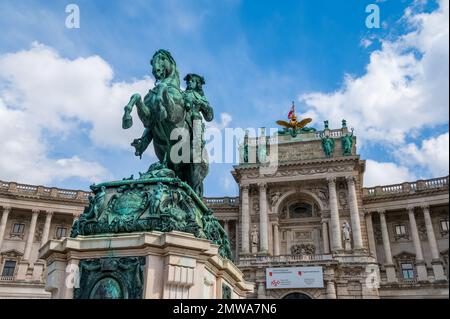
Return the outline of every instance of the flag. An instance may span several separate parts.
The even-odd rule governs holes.
[[[294,114],[295,114],[295,107],[294,102],[292,102],[292,106],[290,112],[288,114],[288,119],[291,119]]]

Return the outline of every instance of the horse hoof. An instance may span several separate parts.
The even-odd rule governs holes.
[[[124,115],[122,122],[122,127],[123,129],[127,129],[131,127],[133,124],[133,122],[131,116],[128,116]]]

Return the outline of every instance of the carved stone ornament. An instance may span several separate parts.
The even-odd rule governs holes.
[[[299,244],[291,246],[291,254],[296,256],[309,255],[315,254],[316,249],[314,245],[314,244]]]
[[[131,178],[120,181],[115,181],[91,186],[95,196],[90,196],[89,203],[82,215],[73,225],[71,237],[109,233],[124,233],[156,230],[157,231],[168,232],[174,230],[191,233],[200,238],[205,238],[220,246],[219,253],[224,257],[231,259],[231,251],[229,241],[224,229],[203,202],[188,184],[175,177],[173,172],[166,167],[155,169],[151,167],[150,171],[144,174],[138,179]]]
[[[81,260],[79,264],[80,274],[80,281],[79,288],[74,288],[74,299],[141,299],[143,290],[144,279],[143,270],[145,263],[145,257],[110,257],[106,258]]]

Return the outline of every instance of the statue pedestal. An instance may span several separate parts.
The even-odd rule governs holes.
[[[201,299],[244,298],[253,291],[253,285],[244,281],[242,272],[229,260],[220,257],[217,245],[212,244],[209,240],[197,238],[192,234],[175,231],[166,233],[156,231],[150,232],[94,235],[48,241],[41,249],[39,258],[46,259],[48,272],[45,290],[51,292],[53,298],[61,299],[84,298],[94,299],[99,298],[170,299]]]

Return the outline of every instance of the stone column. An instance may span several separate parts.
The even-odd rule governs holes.
[[[369,249],[372,254],[376,260],[378,260],[377,255],[376,248],[376,244],[373,227],[372,217],[372,213],[370,212],[366,212],[365,219],[366,226],[368,239]]]
[[[273,226],[273,255],[275,256],[279,256],[280,254],[280,250],[279,231],[279,227],[277,221]]]
[[[235,226],[235,255],[234,260],[236,261],[238,259],[239,253],[239,235],[238,220],[235,220],[234,224]]]
[[[348,176],[346,177],[348,188],[348,197],[350,212],[353,237],[354,249],[359,250],[364,249],[363,245],[361,231],[361,226],[359,214],[357,198],[356,194],[355,181],[353,176]]]
[[[53,216],[53,211],[46,211],[46,218],[43,233],[41,243],[41,247],[48,241],[50,229],[52,216]]]
[[[230,235],[229,222],[228,220],[224,220],[224,228],[225,232],[229,239],[230,239]]]
[[[262,281],[258,282],[257,283],[257,299],[266,299],[265,283]]]
[[[395,267],[392,260],[392,255],[390,246],[390,242],[388,230],[385,215],[385,211],[381,210],[380,212],[379,210],[382,235],[383,243],[385,258],[385,265],[384,265],[386,270],[387,280],[389,282],[396,282],[397,278],[396,274]]]
[[[437,243],[435,235],[429,210],[429,208],[427,205],[423,205],[422,207],[424,218],[427,234],[427,236],[430,248],[431,253],[433,260],[437,260],[440,259],[439,254]]]
[[[8,218],[11,208],[7,206],[5,207],[3,207],[3,211],[2,216],[0,223],[0,251],[1,253],[2,243],[3,241],[6,228],[6,226]]]
[[[289,255],[291,254],[291,249],[290,251],[293,241],[293,231],[290,229],[286,231],[286,254]]]
[[[259,186],[259,193],[260,197],[259,200],[260,206],[259,204],[260,209],[259,214],[260,212],[260,252],[268,253],[268,247],[269,249],[268,242],[268,221],[267,204],[267,200],[266,195],[267,187],[266,183],[260,183]]]
[[[342,250],[342,243],[340,226],[338,206],[336,190],[336,183],[335,185],[336,178],[328,178],[329,198],[329,203],[331,218],[331,249],[333,252]]]
[[[28,234],[24,255],[24,260],[25,260],[29,261],[33,244],[35,233],[37,219],[39,214],[39,210],[32,210],[32,217]]]
[[[242,202],[241,209],[242,213],[241,226],[242,235],[241,237],[242,249],[242,253],[246,254],[250,253],[249,242],[250,221],[249,208],[249,186],[247,185],[243,185],[242,187],[241,185],[242,198]]]
[[[326,220],[322,220],[322,230],[323,248],[323,253],[325,254],[329,254],[330,252],[329,236],[328,231],[328,223]]]
[[[446,277],[443,268],[442,262],[439,255],[438,246],[435,235],[430,214],[429,207],[428,205],[423,205],[422,208],[424,217],[428,240],[431,252],[432,258],[432,264],[434,275],[436,281],[446,280]]]
[[[428,277],[427,274],[426,265],[424,261],[423,256],[421,245],[416,222],[414,212],[414,207],[407,207],[408,212],[410,225],[411,235],[413,241],[416,257],[416,268],[418,276],[418,281],[427,281]]]
[[[327,280],[326,283],[326,298],[329,299],[335,299],[337,298],[336,294],[336,290],[335,283],[333,280]]]

